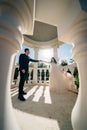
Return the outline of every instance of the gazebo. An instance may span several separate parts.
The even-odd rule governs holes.
[[[86,67],[87,61],[87,1],[85,0],[22,0],[1,0],[0,3],[0,89],[1,87],[0,96],[0,129],[3,130],[19,130],[19,128],[15,121],[14,115],[13,114],[11,101],[10,94],[10,89],[12,73],[13,68],[14,64],[14,60],[17,53],[20,50],[23,43],[35,49],[35,57],[37,60],[38,56],[38,49],[41,48],[48,48],[50,47],[54,49],[54,55],[57,60],[57,49],[62,43],[67,42],[65,43],[73,44],[73,48],[72,55],[77,64],[79,72],[80,83],[80,87],[78,97],[75,105],[73,109],[71,117],[72,125],[74,130],[86,130],[87,128],[87,106],[86,102],[87,78],[87,71]]]

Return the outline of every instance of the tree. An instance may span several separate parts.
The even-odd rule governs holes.
[[[79,78],[78,69],[79,68],[75,67],[73,75],[75,79],[75,82],[74,80],[76,87],[77,85],[77,90],[79,87]]]
[[[62,60],[61,65],[61,66],[65,66],[68,65],[67,61],[66,60]]]
[[[78,70],[76,66],[73,73],[73,75],[74,77],[78,75]]]
[[[75,63],[76,62],[72,59],[71,58],[69,62],[71,63]]]
[[[34,68],[34,64],[32,62],[31,64],[30,62],[29,67]]]
[[[48,66],[43,63],[38,63],[38,68],[46,68]]]

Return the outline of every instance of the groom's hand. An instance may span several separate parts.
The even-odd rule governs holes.
[[[23,72],[21,73],[25,73],[25,69],[21,70]]]

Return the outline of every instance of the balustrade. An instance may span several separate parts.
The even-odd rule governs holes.
[[[40,84],[49,85],[50,73],[50,67],[42,68],[37,68],[33,67],[35,68],[29,67],[29,71],[27,76],[26,81],[25,83],[28,84]],[[20,75],[18,71],[18,66],[15,66],[15,68],[16,72],[15,70],[16,76],[13,77],[16,79],[13,79],[13,84],[14,84],[18,86],[20,77]],[[74,69],[76,66],[76,64],[71,64],[73,65],[64,66],[60,66],[60,69],[66,72],[68,68],[69,68],[69,69],[71,72],[72,75],[74,71]],[[34,80],[34,76],[35,78],[34,74],[38,74],[36,76],[36,83]],[[34,72],[38,71],[37,72],[37,73]]]
[[[47,85],[48,83],[49,85],[49,78],[50,72],[50,68],[35,68],[31,68],[30,66],[29,70],[25,83],[28,84],[34,84],[34,75],[35,69],[36,69],[37,73],[36,78],[37,76],[36,80],[37,78],[36,84],[41,84],[42,83]],[[18,71],[17,72],[15,71],[16,75],[16,76],[13,77],[16,79],[13,79],[13,83],[12,84],[18,85],[20,77],[20,75]],[[19,67],[17,66],[15,66],[15,70],[17,70],[19,70],[17,68]],[[14,75],[15,75],[15,74],[14,73]]]

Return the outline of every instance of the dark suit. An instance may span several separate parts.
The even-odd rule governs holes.
[[[30,57],[25,54],[21,54],[19,58],[19,66],[20,76],[19,89],[19,97],[22,96],[23,92],[24,83],[26,79],[29,67],[29,63],[30,61],[33,62],[39,62],[39,60],[35,60],[30,58]],[[23,68],[25,71],[25,73],[22,72]]]

